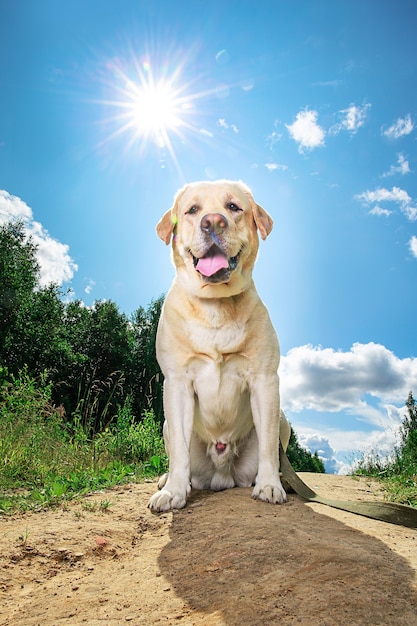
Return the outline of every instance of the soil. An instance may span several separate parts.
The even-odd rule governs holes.
[[[265,624],[323,626],[417,625],[417,531],[372,520],[316,504],[307,504],[297,496],[290,494],[286,505],[271,505],[252,500],[249,489],[234,489],[219,493],[194,491],[184,510],[153,516],[146,507],[148,499],[157,487],[154,483],[128,485],[86,497],[54,510],[0,518],[0,624],[29,626],[146,624],[224,626],[248,626]],[[303,473],[302,478],[314,489],[325,496],[342,499],[383,499],[379,487],[368,479]]]

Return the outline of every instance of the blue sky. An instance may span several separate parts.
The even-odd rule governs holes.
[[[0,0],[0,221],[22,216],[39,246],[43,282],[55,281],[89,306],[99,299],[112,299],[128,314],[167,291],[174,275],[167,248],[155,235],[155,223],[171,204],[175,191],[187,181],[222,178],[243,179],[274,220],[274,231],[261,247],[254,277],[279,336],[282,350],[281,379],[283,405],[301,440],[313,450],[319,449],[331,471],[342,471],[357,451],[370,447],[386,450],[393,443],[409,390],[417,394],[417,183],[416,3],[411,0],[228,1],[38,0]]]

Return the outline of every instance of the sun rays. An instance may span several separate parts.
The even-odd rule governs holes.
[[[196,122],[196,112],[195,101],[209,94],[209,92],[190,93],[191,83],[183,77],[183,66],[178,64],[170,70],[161,65],[155,65],[155,71],[148,57],[144,60],[134,59],[130,66],[123,65],[120,60],[116,60],[107,66],[108,73],[104,81],[107,98],[99,102],[106,110],[106,116],[103,121],[108,131],[105,142],[123,137],[125,141],[124,148],[127,152],[136,147],[140,153],[152,148],[169,154],[175,165],[179,168],[175,147],[175,141],[185,142],[187,134],[201,134],[201,128]]]

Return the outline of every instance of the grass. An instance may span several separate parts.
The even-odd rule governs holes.
[[[389,461],[381,467],[379,457],[376,464],[371,457],[365,462],[361,462],[355,474],[369,476],[378,480],[383,488],[389,501],[405,504],[410,506],[417,507],[417,466],[412,466],[409,471],[402,470],[395,464]]]
[[[391,501],[407,504],[414,507],[417,507],[417,473],[412,476],[401,476],[403,475],[389,477],[384,481],[384,485],[389,495]]]
[[[390,457],[384,458],[375,453],[360,461],[356,474],[371,476],[378,479],[382,484],[389,500],[411,506],[417,507],[417,405],[410,391],[406,404],[408,413],[404,418],[400,431],[400,442]]]
[[[0,514],[9,514],[19,510],[39,510],[90,492],[112,487],[125,482],[139,481],[163,472],[168,465],[159,428],[152,412],[145,412],[140,422],[135,421],[128,399],[120,409],[111,426],[91,437],[76,415],[69,421],[63,411],[51,404],[51,387],[44,377],[38,382],[23,372],[20,376],[2,384],[0,388]]]

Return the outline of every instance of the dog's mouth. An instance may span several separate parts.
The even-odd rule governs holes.
[[[228,258],[218,246],[214,244],[203,257],[199,258],[192,255],[194,267],[206,281],[214,283],[219,282],[225,282],[229,279],[230,275],[236,268],[238,264],[241,252],[241,251],[235,256]]]

